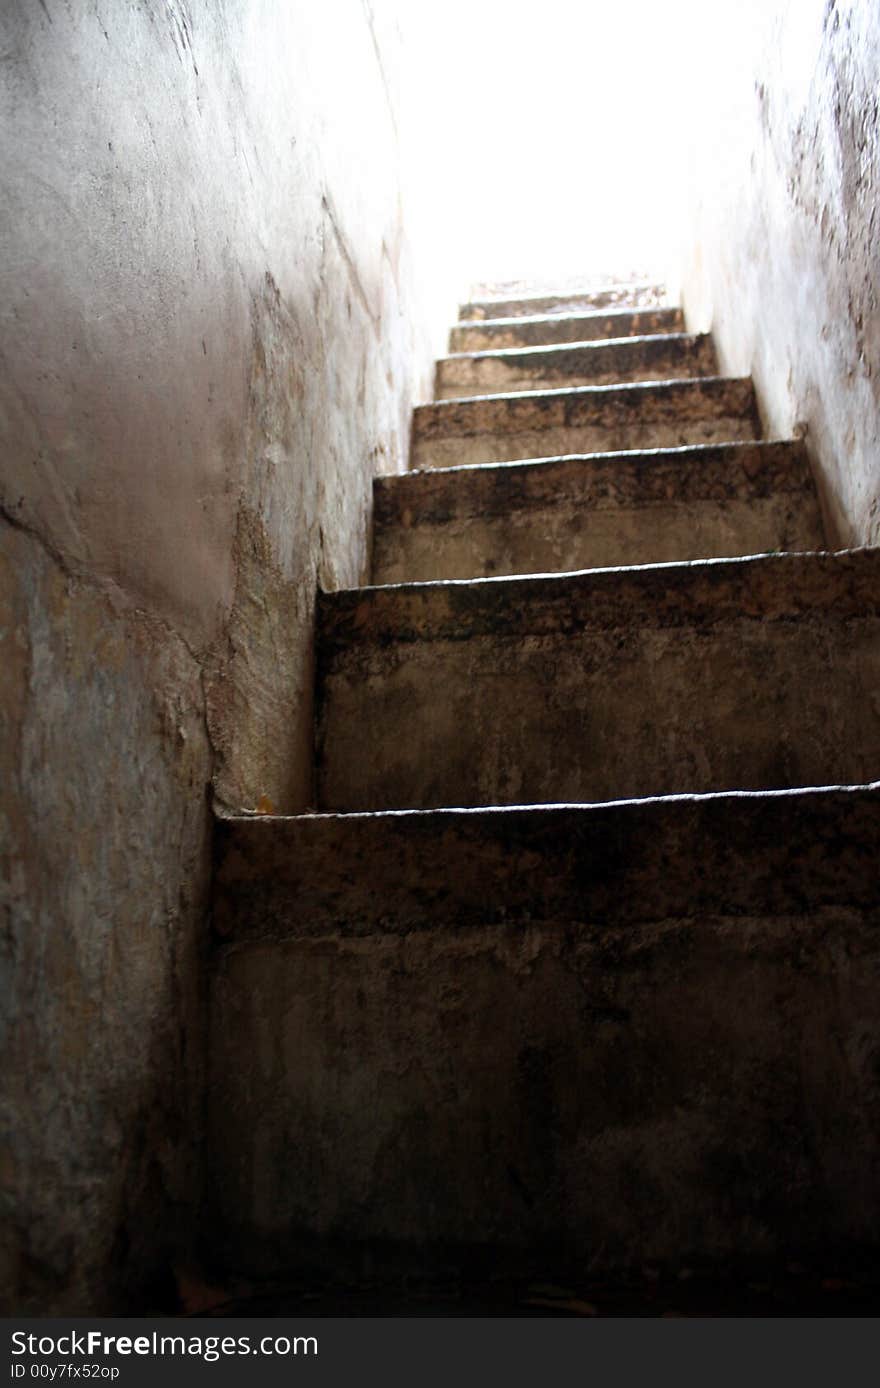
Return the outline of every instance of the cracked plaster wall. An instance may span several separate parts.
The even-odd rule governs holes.
[[[819,485],[832,544],[880,544],[880,258],[877,253],[880,194],[880,11],[872,0],[747,0],[737,7],[704,7],[701,73],[692,73],[694,106],[700,113],[690,132],[691,209],[682,264],[683,301],[691,329],[713,329],[722,370],[739,374],[753,373],[769,432],[776,437],[803,433]]]
[[[280,809],[297,810],[311,802],[311,637],[315,588],[354,585],[366,575],[371,476],[405,467],[411,404],[427,395],[431,363],[404,223],[397,87],[401,61],[394,0],[44,0],[3,6],[0,380],[0,715],[3,1058],[0,1283],[6,1313],[109,1309],[162,1296],[174,1262],[184,1257],[198,1197],[202,1066],[201,977],[212,791],[226,805],[253,805],[264,794]]]

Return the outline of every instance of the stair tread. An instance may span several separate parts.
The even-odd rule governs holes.
[[[673,380],[561,387],[462,397],[417,406],[413,413],[411,465],[439,467],[462,462],[487,462],[554,453],[646,448],[760,437],[761,425],[752,380],[747,377],[706,376]]]
[[[481,350],[466,345],[470,343],[493,343],[497,346],[536,346],[569,342],[612,340],[631,335],[642,336],[684,331],[684,317],[681,309],[674,307],[613,309],[515,317],[466,320],[458,323],[451,329],[449,339],[450,351]]]
[[[459,321],[467,321],[487,317],[530,315],[538,313],[548,314],[556,311],[566,311],[566,306],[599,308],[615,304],[636,306],[641,303],[663,305],[667,294],[664,286],[653,282],[640,282],[603,285],[581,290],[563,290],[549,293],[514,295],[507,297],[492,297],[474,300],[461,305],[459,309]]]
[[[374,478],[377,523],[389,523],[401,509],[419,505],[419,493],[429,505],[442,501],[454,515],[479,507],[479,514],[485,514],[485,507],[501,512],[541,500],[558,500],[563,479],[582,485],[581,500],[621,494],[647,500],[661,487],[664,468],[681,477],[683,486],[693,486],[695,495],[721,495],[740,486],[751,494],[765,494],[774,489],[812,490],[814,485],[803,445],[793,440],[749,440],[662,448],[567,454],[508,461],[453,465],[442,469],[423,468]],[[499,478],[512,485],[502,490],[496,486]]]
[[[594,340],[590,339],[564,344],[541,344],[503,348],[492,348],[449,353],[438,359],[438,365],[453,362],[477,361],[486,359],[516,362],[533,360],[542,361],[558,359],[563,360],[581,352],[585,355],[601,355],[602,351],[618,349],[635,351],[644,346],[662,346],[689,345],[711,340],[711,335],[681,332],[630,335],[616,338]]]
[[[798,615],[810,612],[880,612],[880,548],[767,554],[600,568],[569,572],[377,585],[319,593],[321,647],[342,654],[370,641],[457,640],[488,633],[524,634],[576,626],[585,630],[631,623],[653,625],[676,624],[684,613],[693,620]]]
[[[683,311],[680,306],[670,305],[657,306],[584,309],[575,309],[555,314],[536,313],[527,315],[500,316],[496,318],[461,319],[450,330],[456,332],[472,327],[488,333],[495,328],[509,325],[521,330],[533,325],[547,325],[555,328],[569,321],[582,321],[590,323],[600,320],[638,320],[659,317],[677,318]]]
[[[515,412],[538,414],[559,413],[557,408],[567,405],[601,405],[618,397],[636,407],[641,400],[653,397],[694,397],[723,395],[727,392],[750,402],[753,395],[753,385],[750,377],[735,377],[714,375],[683,380],[676,378],[647,382],[622,382],[610,384],[560,387],[504,392],[488,392],[480,396],[423,403],[414,408],[414,420],[423,430],[431,417],[452,421],[460,412],[463,416]]]
[[[799,442],[761,442],[695,445],[676,449],[589,454],[421,470],[374,479],[373,584],[580,570],[589,568],[824,548],[823,525],[806,452]]]
[[[717,365],[710,335],[680,333],[625,337],[608,341],[589,341],[565,345],[553,344],[451,354],[438,360],[435,370],[435,399],[553,386],[566,383],[592,385],[717,376]]]

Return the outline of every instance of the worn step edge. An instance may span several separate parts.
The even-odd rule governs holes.
[[[397,526],[406,512],[409,527],[426,520],[435,525],[452,519],[501,517],[539,505],[563,504],[574,495],[580,504],[591,507],[652,504],[728,499],[735,491],[753,498],[813,491],[814,484],[804,444],[789,440],[763,440],[583,454],[569,454],[508,462],[458,465],[439,469],[418,469],[373,479],[375,527]],[[669,492],[670,477],[676,482],[673,496]]]
[[[757,620],[795,620],[825,615],[840,619],[880,615],[880,547],[837,551],[809,551],[582,570],[570,573],[435,581],[367,587],[318,594],[318,650],[320,671],[367,643],[388,645],[430,641],[459,641],[482,637],[566,634],[587,630],[666,628]]]
[[[214,930],[227,944],[338,933],[348,936],[543,922],[564,931],[574,923],[588,929],[710,916],[780,915],[816,911],[827,906],[877,906],[876,854],[880,835],[880,781],[862,785],[678,795],[598,803],[435,809],[280,817],[222,815],[215,824]]]
[[[510,335],[518,339],[516,345],[538,346],[543,345],[563,345],[567,341],[609,341],[632,335],[648,335],[643,332],[632,334],[632,325],[651,324],[651,335],[663,335],[668,332],[686,331],[683,310],[679,307],[660,307],[612,309],[543,315],[461,321],[450,329],[449,348],[451,353],[465,349],[456,347],[454,343],[462,341],[472,334],[484,340]],[[582,339],[565,335],[585,330],[587,335]],[[545,341],[543,333],[552,334]]]
[[[666,306],[666,286],[655,282],[615,283],[585,289],[472,300],[459,306],[459,322],[490,317],[532,315],[539,313],[553,313],[555,306],[564,311],[566,306],[600,309],[605,306],[617,304]]]
[[[716,415],[733,414],[760,426],[756,396],[751,377],[708,377],[498,393],[434,402],[416,406],[413,412],[413,444],[420,444],[428,440],[550,428],[563,428],[602,420],[603,415],[612,414],[618,423],[620,415],[643,416],[646,405],[653,406],[650,419],[690,417],[687,407],[698,405]]]

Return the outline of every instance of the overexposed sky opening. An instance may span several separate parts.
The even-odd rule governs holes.
[[[415,172],[411,182],[419,216],[431,220],[445,267],[460,284],[521,278],[542,281],[640,269],[662,277],[673,263],[686,209],[688,138],[711,96],[712,64],[736,62],[735,26],[760,5],[757,0],[742,0],[735,6],[716,0],[588,0],[580,4],[567,0],[446,0],[441,6],[413,0],[403,19],[405,148]]]

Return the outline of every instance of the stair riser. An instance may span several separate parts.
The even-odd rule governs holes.
[[[625,571],[467,589],[413,589],[410,615],[403,615],[395,588],[364,595],[333,633],[333,598],[324,599],[319,694],[318,787],[321,807],[332,810],[588,801],[686,792],[859,782],[871,779],[880,765],[880,622],[874,565],[854,598],[835,594],[822,570],[815,579],[826,591],[780,591],[787,581],[782,572],[727,582],[720,567],[708,566],[702,577],[686,569]],[[374,625],[373,616],[389,603],[396,612]]]
[[[235,947],[256,941],[430,933],[443,921],[459,929],[502,925],[527,929],[537,921],[559,921],[588,930],[638,926],[678,918],[789,916],[844,904],[857,910],[877,910],[876,845],[880,837],[880,782],[869,786],[657,799],[596,805],[273,817],[258,815],[220,820],[216,826],[213,925],[215,934]]]
[[[785,1250],[880,1236],[877,988],[880,972],[877,917],[838,907],[811,916],[692,919],[574,937],[563,922],[461,929],[440,918],[422,935],[290,940],[227,951],[213,979],[209,1133],[216,1254],[228,1267],[261,1273],[324,1262],[344,1276],[363,1272],[358,1243],[381,1263],[383,1246],[418,1272],[490,1255],[493,1274],[509,1266],[559,1274],[570,1262],[584,1271]]]
[[[565,571],[595,567],[753,554],[771,550],[822,549],[823,531],[815,491],[803,453],[785,444],[762,444],[695,452],[566,459],[517,467],[435,471],[381,479],[375,486],[373,582],[378,584]]]
[[[419,407],[414,412],[411,464],[416,469],[627,449],[645,449],[761,438],[761,427],[751,382],[744,380],[703,379],[705,380],[484,397]]]
[[[772,550],[804,550],[822,547],[822,534],[813,499],[807,497],[799,505],[789,497],[773,497],[755,500],[685,505],[669,504],[581,513],[561,506],[497,522],[472,521],[434,526],[423,522],[417,529],[402,528],[377,537],[374,552],[373,582],[384,584],[559,572],[600,567],[756,554]]]
[[[450,332],[449,351],[455,353],[583,342],[653,334],[683,332],[685,327],[683,312],[675,307],[667,309],[621,310],[609,313],[596,312],[578,315],[561,315],[549,318],[500,319],[458,324]]]
[[[503,299],[499,298],[472,302],[460,306],[459,317],[460,321],[526,316],[559,314],[617,308],[659,307],[664,305],[666,294],[662,286],[647,284],[608,285],[591,290]]]
[[[681,419],[674,421],[633,420],[615,425],[576,426],[427,440],[413,444],[412,468],[439,468],[580,453],[674,447],[760,438],[760,425],[738,414],[721,416],[711,419]]]
[[[435,399],[442,400],[514,391],[692,378],[715,375],[717,365],[711,340],[708,336],[635,339],[631,341],[538,351],[524,351],[508,357],[497,355],[453,357],[438,361],[435,379]]]
[[[880,684],[880,622],[827,625],[805,622],[792,630],[745,622],[718,630],[573,635],[508,642],[489,639],[378,653],[329,676],[323,688],[320,805],[332,810],[589,801],[688,792],[866,781],[880,768],[880,718],[870,699]]]

